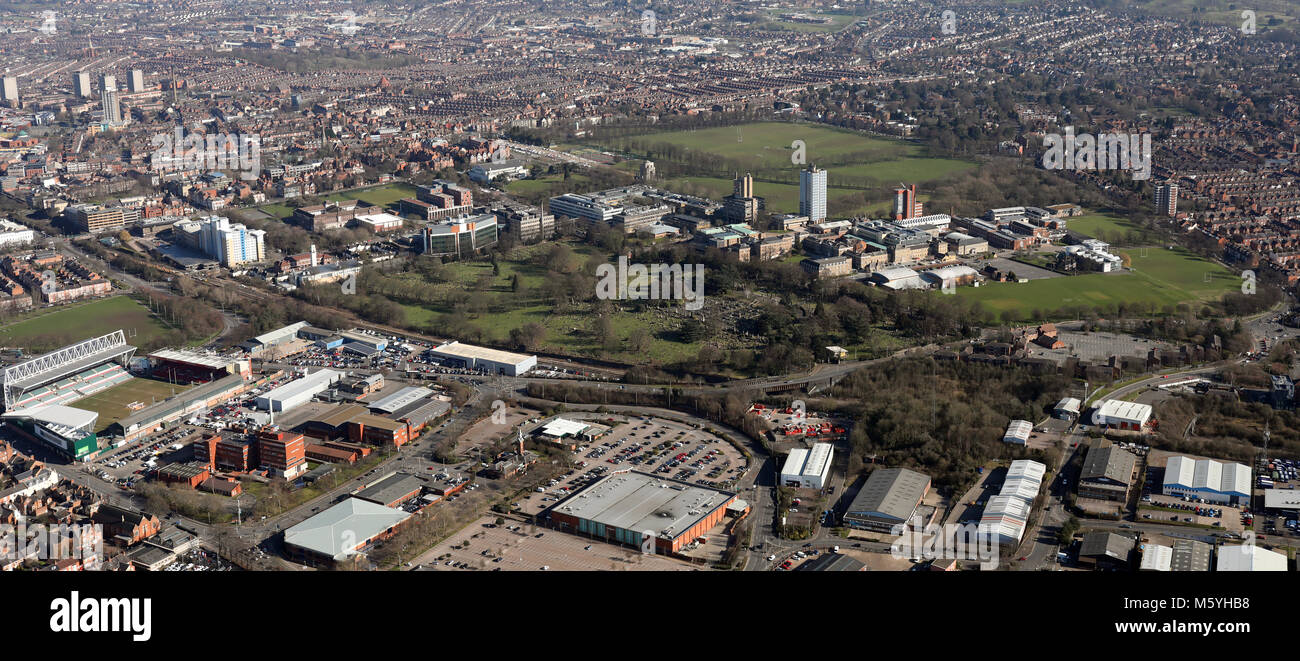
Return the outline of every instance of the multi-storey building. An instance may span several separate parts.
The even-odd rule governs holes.
[[[276,477],[287,478],[295,477],[307,469],[305,440],[302,434],[283,431],[273,427],[259,431],[256,436],[258,448],[259,467]]]
[[[827,172],[811,165],[800,172],[800,199],[799,214],[808,217],[810,223],[819,223],[826,219]]]
[[[113,230],[123,228],[125,222],[121,207],[106,208],[99,205],[85,204],[71,205],[65,210],[64,214],[69,220],[73,228],[81,232],[97,233],[108,230]]]
[[[1176,183],[1165,183],[1155,186],[1155,205],[1158,213],[1170,216],[1175,216],[1177,212],[1177,205],[1179,189]]]
[[[426,226],[417,237],[423,254],[439,255],[446,254],[469,254],[480,249],[495,245],[498,239],[498,230],[497,217],[492,214],[480,214],[469,217]]]

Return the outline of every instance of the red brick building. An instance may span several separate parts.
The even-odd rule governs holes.
[[[260,430],[256,435],[258,450],[258,466],[279,477],[292,478],[306,470],[306,443],[303,434],[284,431],[274,428]]]

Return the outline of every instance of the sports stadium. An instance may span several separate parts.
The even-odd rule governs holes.
[[[4,418],[32,439],[39,441],[72,458],[81,459],[96,452],[99,446],[94,432],[99,413],[67,406],[131,381],[132,377],[125,367],[137,348],[127,344],[124,331],[118,330],[105,335],[84,340],[47,353],[8,365],[0,373],[0,388],[3,392]]]

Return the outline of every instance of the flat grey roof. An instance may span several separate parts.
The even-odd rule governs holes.
[[[388,476],[354,494],[353,497],[377,503],[386,506],[394,501],[423,487],[425,481],[413,475],[400,473]]]
[[[466,359],[479,360],[508,365],[516,365],[534,357],[527,355],[503,351],[486,347],[462,344],[457,341],[453,341],[431,349],[432,353],[436,355]]]
[[[441,416],[450,410],[451,406],[448,402],[437,400],[422,400],[397,410],[390,414],[395,420],[405,420],[415,425],[421,424]]]
[[[885,468],[873,470],[848,509],[847,514],[874,515],[905,521],[911,516],[930,484],[930,476],[905,468]]]
[[[555,511],[605,525],[636,532],[652,531],[656,536],[674,538],[683,533],[714,510],[727,504],[735,497],[734,493],[724,492],[657,477],[644,473],[631,471],[609,475],[562,503]]]
[[[392,413],[434,393],[431,389],[417,386],[408,386],[391,395],[385,397],[368,405],[372,411],[381,411],[385,413]]]

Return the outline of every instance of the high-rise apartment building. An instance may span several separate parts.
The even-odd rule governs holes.
[[[810,223],[820,223],[826,219],[827,174],[825,170],[817,169],[815,165],[811,165],[800,172],[800,192],[799,215],[808,217]]]
[[[1176,215],[1179,189],[1177,185],[1172,183],[1165,183],[1156,186],[1155,191],[1155,205],[1158,212],[1172,217]]]
[[[130,73],[128,81],[128,91],[132,93],[137,93],[145,91],[143,71],[138,69],[132,69]]]
[[[117,90],[107,88],[103,90],[101,101],[102,105],[104,122],[111,126],[116,126],[124,124]]]
[[[0,88],[0,101],[4,102],[11,107],[19,107],[19,101],[17,78],[13,76],[3,76],[3,84]]]
[[[225,267],[232,268],[248,262],[257,262],[265,259],[264,231],[249,229],[244,224],[231,224],[228,218],[217,216],[212,216],[201,221],[199,225],[199,246],[204,253],[216,259]]]
[[[86,71],[78,71],[73,74],[74,93],[78,96],[84,98],[90,98],[93,94],[91,83],[90,73]]]

